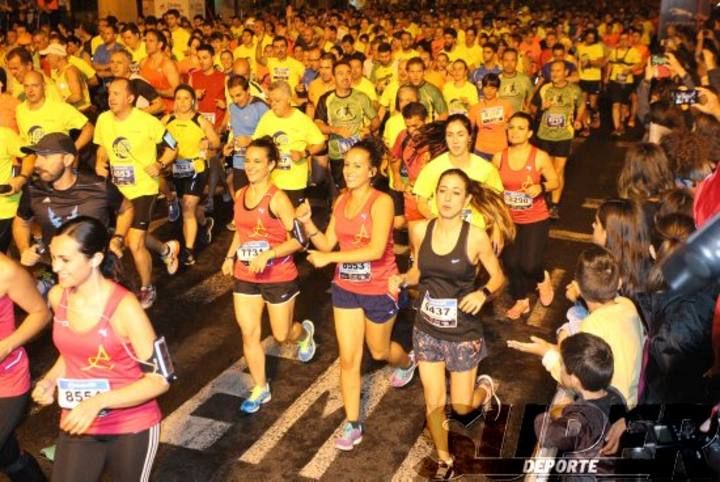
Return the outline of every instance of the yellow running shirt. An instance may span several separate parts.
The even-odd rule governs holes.
[[[133,108],[129,116],[123,121],[117,120],[111,111],[103,112],[98,118],[93,142],[106,150],[113,182],[127,199],[131,200],[141,196],[156,195],[159,190],[159,178],[149,176],[144,169],[157,161],[157,146],[162,140],[166,129],[157,118],[138,109]]]
[[[82,129],[88,121],[88,118],[74,107],[64,102],[56,101],[46,98],[43,104],[39,109],[33,110],[29,108],[27,101],[23,102],[17,107],[16,114],[18,128],[22,141],[27,145],[36,143],[47,134],[57,132],[67,134],[73,129]]]
[[[441,175],[447,170],[457,168],[452,163],[447,152],[435,158],[422,169],[413,187],[413,194],[427,199],[433,215],[437,215],[438,211],[434,196]],[[470,168],[462,170],[473,180],[500,193],[504,190],[498,170],[494,165],[474,154],[470,154],[471,164]],[[486,226],[485,220],[481,214],[471,207],[463,214],[463,218],[482,229]]]
[[[166,125],[167,130],[177,142],[177,158],[173,165],[173,174],[177,177],[186,177],[185,174],[201,173],[206,170],[206,159],[207,153],[202,151],[201,146],[202,142],[206,137],[205,133],[199,123],[199,118],[201,114],[197,113],[192,119],[184,120],[177,119],[174,115],[170,116]]]
[[[308,169],[308,161],[306,157],[297,162],[292,161],[292,150],[304,152],[309,145],[324,144],[325,137],[315,123],[307,115],[294,108],[290,116],[282,118],[278,117],[273,111],[267,111],[260,120],[256,128],[253,138],[268,136],[272,137],[280,152],[280,161],[272,173],[273,183],[279,188],[285,190],[299,190],[307,187]]]
[[[13,177],[12,170],[15,157],[24,157],[24,155],[20,150],[22,144],[20,139],[17,134],[7,127],[0,127],[0,185],[5,184]],[[20,199],[22,193],[18,193],[11,196],[0,196],[0,219],[4,220],[13,218],[16,214]]]

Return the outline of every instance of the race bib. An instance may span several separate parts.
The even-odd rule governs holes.
[[[616,78],[617,82],[622,83],[626,83],[628,77],[627,74],[621,73],[622,74],[618,74]]]
[[[98,394],[111,391],[109,380],[105,379],[70,379],[60,378],[57,380],[58,392],[58,402],[60,407],[69,410],[73,409],[83,401],[93,397]]]
[[[258,241],[250,241],[245,243],[238,248],[237,253],[237,259],[245,263],[249,263],[253,259],[260,254],[266,251],[270,250],[270,245],[268,241],[264,240]]]
[[[202,116],[212,124],[214,125],[216,120],[216,113],[212,112],[201,112]]]
[[[564,114],[556,113],[548,113],[546,117],[546,123],[548,127],[556,128],[560,128],[565,127],[566,120],[566,116]]]
[[[184,178],[191,177],[195,174],[195,169],[191,160],[185,159],[177,159],[172,166],[172,170],[174,177],[180,178]]]
[[[127,186],[135,184],[135,170],[134,166],[111,166],[111,170],[113,182],[116,186]]]
[[[290,170],[292,165],[292,157],[290,153],[282,153],[281,151],[280,156],[280,160],[278,164],[277,169],[282,170]]]
[[[438,328],[457,328],[457,322],[458,303],[457,299],[432,299],[426,291],[420,310],[425,321],[430,324]]]
[[[355,282],[365,282],[370,280],[371,276],[371,262],[364,262],[362,263],[341,263],[339,267],[339,277],[343,280]]]
[[[523,192],[513,191],[504,191],[504,201],[507,206],[512,209],[526,209],[532,206],[533,199]]]
[[[495,106],[497,107],[492,107],[481,109],[480,114],[482,124],[488,124],[502,122],[504,119],[504,108],[501,106]]]

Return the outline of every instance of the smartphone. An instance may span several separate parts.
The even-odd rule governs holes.
[[[690,90],[673,90],[672,95],[673,100],[676,105],[692,105],[698,103],[699,98],[699,94],[697,90],[694,89]]]
[[[666,65],[668,62],[667,57],[664,55],[653,55],[651,58],[651,64],[656,66],[659,65]]]
[[[14,189],[8,184],[0,184],[0,194],[3,194],[11,192]]]

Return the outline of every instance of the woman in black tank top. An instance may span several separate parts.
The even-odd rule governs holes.
[[[425,395],[428,423],[438,454],[439,463],[437,475],[445,480],[453,470],[452,458],[449,452],[445,412],[446,398],[446,370],[450,372],[451,388],[450,400],[459,420],[475,417],[477,407],[489,408],[492,398],[496,399],[494,381],[487,375],[476,376],[478,364],[485,354],[482,325],[479,313],[489,297],[503,285],[504,277],[488,236],[484,230],[463,221],[462,212],[473,202],[477,202],[474,191],[480,188],[460,169],[450,169],[440,177],[436,191],[439,216],[432,220],[419,222],[410,229],[411,245],[415,247],[416,264],[405,274],[394,276],[390,281],[390,291],[396,291],[407,285],[419,285],[419,294],[416,304],[417,313],[413,336],[414,353],[419,367]],[[480,288],[476,284],[477,274],[481,265],[490,275],[488,283]]]

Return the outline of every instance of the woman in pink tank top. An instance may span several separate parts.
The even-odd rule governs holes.
[[[398,272],[394,256],[392,235],[394,207],[391,197],[373,188],[372,181],[379,169],[383,151],[382,143],[371,139],[364,139],[355,144],[345,155],[343,174],[348,188],[337,200],[326,232],[322,233],[313,223],[309,204],[305,203],[298,207],[297,215],[317,250],[311,250],[307,260],[317,268],[322,268],[332,263],[336,264],[332,290],[333,311],[341,361],[341,387],[347,420],[341,435],[336,441],[336,449],[351,450],[362,441],[362,427],[359,422],[360,406],[361,366],[364,340],[375,360],[385,360],[396,369],[391,378],[391,384],[396,387],[404,386],[411,381],[416,364],[398,343],[391,341],[392,330],[398,310],[396,297],[389,292],[389,279]],[[340,251],[333,250],[339,243]]]
[[[51,405],[56,399],[62,409],[55,464],[53,468],[53,482],[100,479],[105,468],[113,481],[148,481],[159,440],[159,426],[161,415],[156,398],[168,390],[171,366],[163,339],[157,340],[152,325],[135,297],[111,278],[116,278],[118,260],[107,250],[109,235],[102,223],[90,217],[78,217],[64,224],[51,242],[53,270],[58,275],[58,284],[49,292],[49,302],[55,314],[53,326],[53,341],[60,354],[56,363],[37,384],[32,396],[41,405]]]
[[[531,145],[529,141],[533,133],[531,117],[525,113],[519,112],[512,115],[508,122],[508,135],[509,147],[494,155],[493,162],[499,171],[504,189],[503,197],[516,227],[516,238],[503,250],[503,262],[509,282],[509,291],[515,302],[505,315],[510,319],[515,320],[530,312],[530,303],[529,294],[538,289],[541,305],[549,306],[553,300],[554,294],[548,273],[544,269],[543,257],[549,234],[550,217],[545,197],[546,193],[558,188],[558,179],[548,154]]]
[[[30,375],[28,358],[23,345],[42,331],[50,318],[50,312],[36,288],[33,280],[27,271],[14,261],[0,252],[0,462],[0,472],[4,473],[12,480],[46,480],[34,457],[20,450],[15,433],[16,428],[24,417],[30,397]],[[20,325],[16,326],[14,304],[28,314]]]

